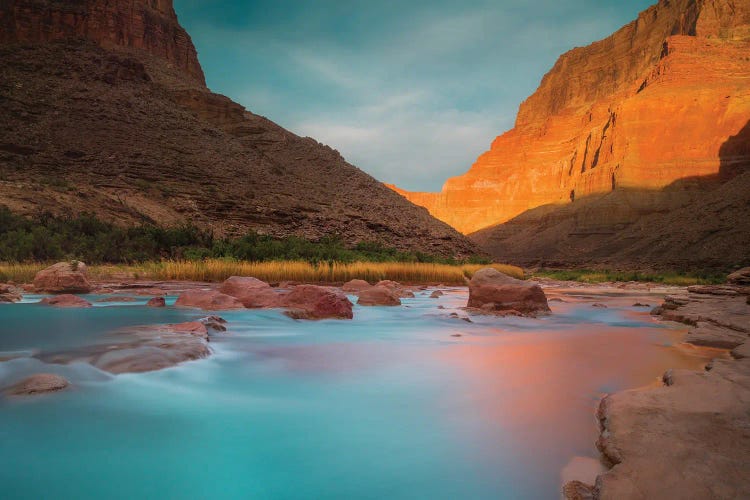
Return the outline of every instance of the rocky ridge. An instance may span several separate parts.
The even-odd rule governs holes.
[[[432,214],[467,234],[502,223],[543,205],[545,215],[563,206],[566,211],[554,213],[571,227],[556,236],[566,241],[551,248],[564,250],[578,245],[582,235],[612,235],[605,243],[617,248],[616,239],[626,229],[648,236],[637,228],[644,215],[678,215],[684,208],[700,202],[703,192],[721,189],[722,184],[747,171],[750,164],[750,56],[750,0],[662,0],[608,38],[564,54],[543,79],[538,90],[521,105],[514,128],[495,139],[489,151],[481,155],[466,174],[448,180],[440,193],[413,193],[394,188],[410,200],[429,209]],[[514,220],[514,227],[489,229],[475,239],[498,257],[509,247],[512,253],[521,254],[524,244],[514,244],[513,236],[540,221]],[[716,222],[685,219],[686,229],[717,233]],[[581,199],[607,197],[594,209],[576,210]],[[739,190],[732,199],[747,214],[748,191]],[[715,218],[720,219],[733,213],[728,210],[717,210]],[[555,257],[566,260],[563,252]],[[535,257],[533,249],[526,254]]]
[[[190,37],[179,26],[170,0],[73,1],[0,1],[0,161],[0,201],[12,210],[28,216],[46,212],[59,215],[92,211],[103,219],[127,225],[145,222],[171,226],[193,223],[220,236],[239,236],[251,230],[280,237],[295,235],[312,240],[338,233],[349,243],[375,241],[404,250],[462,257],[478,251],[473,243],[347,162],[335,150],[310,138],[301,138],[205,87]]]

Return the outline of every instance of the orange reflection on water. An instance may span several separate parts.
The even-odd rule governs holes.
[[[700,368],[707,360],[716,355],[715,351],[676,348],[666,344],[670,337],[676,341],[686,332],[644,327],[636,328],[587,325],[566,331],[502,332],[490,337],[468,337],[468,342],[453,346],[440,354],[440,361],[457,369],[462,390],[446,392],[446,406],[461,417],[454,420],[465,437],[483,441],[475,444],[489,453],[501,446],[520,461],[546,462],[544,466],[561,470],[571,458],[569,450],[578,450],[575,454],[596,457],[595,442],[599,433],[594,413],[599,400],[605,393],[644,386],[656,382],[667,368]],[[476,429],[467,431],[461,421],[470,413]]]

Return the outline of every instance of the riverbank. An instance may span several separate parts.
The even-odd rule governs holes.
[[[87,266],[89,276],[94,280],[103,282],[148,280],[220,282],[232,276],[252,276],[270,283],[289,281],[323,284],[342,284],[353,279],[372,281],[391,280],[409,284],[431,284],[464,285],[466,278],[471,278],[474,272],[485,267],[492,267],[504,273],[519,279],[524,279],[524,270],[515,266],[503,264],[447,264],[416,262],[358,262],[348,263],[336,262],[278,261],[256,262],[232,260],[208,259],[210,260],[186,261],[165,260],[133,264],[104,264]],[[0,264],[0,282],[30,283],[38,271],[48,267],[51,263]]]
[[[569,498],[674,498],[689,499],[750,497],[750,327],[750,286],[691,286],[667,296],[662,305],[652,312],[663,320],[681,323],[690,327],[685,339],[686,344],[721,349],[721,355],[706,365],[704,372],[680,369],[666,371],[661,387],[631,390],[610,395],[602,399],[598,412],[602,432],[597,445],[612,468],[597,478],[594,486],[570,482],[564,489]]]

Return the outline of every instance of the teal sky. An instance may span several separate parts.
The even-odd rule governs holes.
[[[497,135],[512,127],[519,103],[531,94],[562,52],[601,39],[632,20],[655,0],[536,0],[462,0],[363,1],[355,0],[174,0],[181,24],[189,31],[198,50],[209,87],[302,136],[310,136],[339,150],[348,160],[380,180],[413,190],[439,190],[447,177],[465,172]]]

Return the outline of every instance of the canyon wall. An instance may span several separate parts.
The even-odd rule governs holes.
[[[207,88],[191,39],[178,23],[170,0],[0,0],[0,204],[28,217],[48,213],[59,216],[88,212],[125,227],[145,223],[162,226],[196,225],[218,236],[242,236],[251,231],[280,237],[297,236],[312,240],[337,235],[348,244],[374,242],[402,250],[462,259],[479,251],[469,239],[347,162],[337,151],[309,137],[300,137]]]
[[[514,128],[495,139],[489,151],[482,154],[466,174],[447,180],[440,193],[415,193],[392,188],[413,202],[427,208],[430,213],[466,234],[507,221],[530,209],[549,204],[569,204],[586,197],[623,189],[662,189],[682,179],[733,175],[737,169],[750,163],[750,153],[741,151],[731,157],[720,158],[720,147],[731,137],[737,135],[750,120],[750,0],[661,0],[607,39],[564,53],[542,81],[538,90],[521,105]]]
[[[161,57],[200,83],[205,84],[204,76],[197,57],[197,53],[189,35],[179,24],[171,0],[0,0],[0,43],[21,42],[44,42],[75,38],[93,41],[106,48],[121,47],[143,49],[155,56]]]

